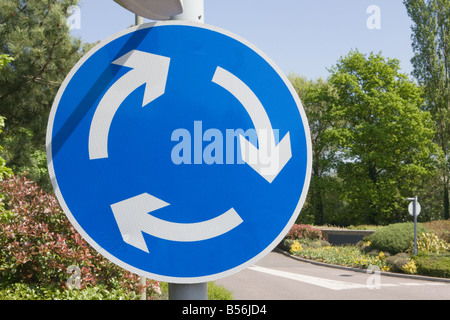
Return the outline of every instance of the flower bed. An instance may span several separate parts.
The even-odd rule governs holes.
[[[321,262],[350,267],[359,268],[367,268],[370,266],[378,266],[381,271],[390,271],[390,266],[386,263],[384,254],[382,253],[376,256],[372,256],[361,252],[361,250],[354,246],[342,246],[336,247],[330,246],[326,246],[318,248],[314,248],[301,246],[301,248],[296,250],[296,242],[294,241],[292,248],[291,253],[295,255],[306,259],[310,259]]]
[[[417,274],[433,276],[445,278],[450,278],[450,247],[448,243],[440,238],[435,233],[419,233],[418,240],[419,255],[415,256],[411,255],[413,243],[406,241],[403,245],[401,252],[396,252],[392,255],[386,251],[381,251],[369,241],[361,241],[357,245],[333,246],[322,238],[322,234],[319,229],[304,225],[295,225],[280,245],[280,248],[287,251],[296,256],[306,259],[337,265],[356,268],[366,269],[372,266],[376,266],[381,271],[399,272],[409,274]],[[393,227],[389,227],[380,228],[382,236],[386,233],[386,229],[390,229],[399,226],[394,225]],[[391,237],[384,237],[388,243]]]

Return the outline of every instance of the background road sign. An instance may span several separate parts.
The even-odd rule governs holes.
[[[414,210],[413,205],[414,207],[414,201],[412,201],[408,206],[408,210],[411,216],[414,216]],[[416,203],[416,213],[417,217],[419,215],[421,211],[421,207],[419,203],[417,201]]]
[[[180,0],[118,0],[114,0],[114,1],[130,11],[143,17],[154,20],[168,20],[171,16],[179,14],[183,12],[183,2]]]
[[[145,25],[124,30],[94,47],[72,70],[59,90],[50,115],[47,136],[49,170],[56,194],[66,214],[79,232],[94,248],[116,264],[145,277],[173,283],[193,283],[211,281],[234,273],[254,263],[273,249],[290,229],[301,209],[308,189],[311,171],[311,145],[307,119],[297,95],[287,79],[268,57],[244,39],[218,28],[202,24],[172,21]],[[190,136],[178,136],[174,139],[174,132],[188,133]],[[174,162],[174,154],[188,162]],[[244,133],[256,132],[254,139]]]

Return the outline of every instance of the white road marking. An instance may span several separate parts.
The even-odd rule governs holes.
[[[321,278],[303,275],[287,272],[265,268],[253,265],[247,269],[285,278],[318,286],[334,290],[341,290],[363,288],[367,288],[367,284],[358,284],[341,281],[325,279]]]
[[[367,284],[360,284],[348,282],[327,279],[299,274],[277,270],[262,267],[254,265],[248,268],[250,270],[264,273],[293,280],[318,286],[333,290],[338,290],[359,289],[363,288],[368,289],[375,289]],[[411,283],[400,283],[396,284],[388,283],[380,283],[376,286],[385,287],[410,286],[433,285],[433,286],[440,285],[446,285],[443,283],[437,283],[433,282],[425,283],[418,283],[415,282]]]

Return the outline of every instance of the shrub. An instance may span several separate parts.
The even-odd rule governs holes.
[[[411,260],[411,261],[402,266],[402,270],[404,273],[411,274],[416,274],[417,272],[417,267],[414,261],[415,260]]]
[[[450,245],[433,233],[422,233],[417,236],[417,248],[420,252],[424,251],[436,253],[440,253],[441,252],[450,250]]]
[[[289,238],[284,238],[286,239],[282,239],[284,240],[280,242],[279,246],[282,250],[289,251],[292,245],[294,240],[293,240]]]
[[[331,246],[331,245],[328,241],[324,240],[317,240],[316,242],[320,244],[322,247]]]
[[[395,254],[408,251],[410,249],[411,243],[414,239],[414,223],[397,223],[381,228],[371,235],[364,239],[370,241],[370,247],[381,251],[388,252],[391,254]],[[430,232],[420,224],[417,224],[417,234],[423,233]]]
[[[310,248],[317,249],[322,247],[323,246],[322,243],[321,243],[318,241],[311,241],[307,243],[307,247]]]
[[[70,275],[66,273],[69,266],[75,265],[80,269],[81,283],[81,289],[97,286],[101,286],[105,290],[113,290],[118,289],[128,291],[138,292],[139,286],[138,276],[122,269],[109,261],[99,254],[84,241],[67,219],[54,196],[44,192],[33,182],[23,177],[14,177],[0,182],[0,189],[4,197],[4,207],[0,212],[0,283],[4,285],[17,283],[47,287],[63,288]],[[151,286],[160,284],[149,280],[147,291],[151,291]]]
[[[438,221],[434,221],[423,223],[424,226],[430,230],[440,238],[445,241],[449,243],[450,243],[450,220],[436,220]]]
[[[118,288],[108,289],[102,286],[88,287],[78,290],[67,290],[50,285],[42,285],[18,283],[14,283],[7,286],[0,286],[0,300],[121,300],[125,299],[132,300],[137,300],[139,297],[136,292],[129,291],[122,288]]]
[[[370,245],[371,245],[370,241],[360,241],[356,243],[356,247],[365,253],[367,253],[371,251],[371,249]]]
[[[420,253],[414,257],[415,262],[417,266],[418,273],[424,275],[446,278],[450,278],[450,253],[443,253],[439,254],[431,253]]]
[[[410,256],[406,253],[398,253],[398,254],[391,256],[387,257],[385,260],[388,265],[391,266],[391,270],[395,272],[404,272],[404,267],[409,264],[411,260]]]
[[[233,293],[225,288],[224,286],[218,285],[214,282],[208,282],[208,300],[233,300]]]
[[[322,234],[321,230],[312,227],[308,225],[304,225],[294,224],[291,229],[288,233],[286,237],[291,239],[294,240],[304,239],[315,240],[324,240]]]

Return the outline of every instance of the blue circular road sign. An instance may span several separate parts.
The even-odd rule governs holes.
[[[51,111],[47,135],[48,167],[57,198],[71,222],[88,243],[111,261],[130,271],[152,279],[174,283],[194,283],[210,281],[230,275],[254,263],[274,248],[283,238],[296,220],[306,196],[311,175],[311,145],[308,124],[301,102],[288,80],[268,57],[244,39],[213,26],[176,21],[143,25],[125,30],[101,42],[76,64],[60,88]]]

